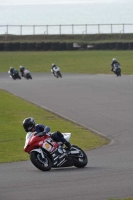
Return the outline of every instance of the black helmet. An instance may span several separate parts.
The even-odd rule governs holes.
[[[23,126],[26,132],[28,132],[32,130],[33,127],[34,129],[35,125],[35,120],[33,118],[29,117],[29,118],[24,119],[23,124]]]

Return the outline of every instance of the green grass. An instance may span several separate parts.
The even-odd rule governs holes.
[[[18,69],[20,65],[22,65],[26,67],[32,72],[50,72],[51,65],[52,63],[56,63],[60,67],[62,72],[75,73],[96,74],[100,73],[109,74],[113,74],[110,70],[110,66],[111,62],[114,57],[120,62],[122,69],[122,74],[133,74],[133,51],[125,50],[127,51],[80,51],[76,50],[78,51],[54,51],[32,52],[0,52],[0,72],[7,72],[10,66],[12,66]]]
[[[119,199],[121,198],[117,199],[108,199],[111,200],[133,200],[133,197],[129,198]]]
[[[36,123],[41,123],[46,125],[50,127],[51,128],[51,132],[57,131],[58,130],[62,132],[71,132],[72,134],[71,139],[71,143],[72,143],[81,147],[82,149],[87,150],[94,148],[96,148],[100,146],[105,145],[110,141],[106,139],[97,135],[82,127],[64,119],[35,105],[25,101],[16,96],[13,95],[2,90],[0,90],[0,111],[1,109],[0,116],[1,129],[0,138],[0,163],[7,162],[20,161],[29,159],[29,155],[24,152],[23,149],[25,138],[26,133],[23,128],[22,125],[22,121],[27,117],[31,117],[35,118]]]

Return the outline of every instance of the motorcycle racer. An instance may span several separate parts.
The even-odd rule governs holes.
[[[20,71],[22,78],[24,76],[24,72],[25,68],[26,67],[20,66]]]
[[[52,71],[55,66],[56,68],[56,64],[53,63],[51,67]]]
[[[66,145],[66,146],[68,150],[71,149],[71,145],[64,137],[62,133],[58,131],[51,134],[52,133],[48,133],[50,132],[50,127],[46,126],[42,124],[35,124],[35,120],[31,117],[29,117],[23,120],[23,127],[24,129],[27,133],[28,135],[30,131],[31,132],[35,135],[39,136],[40,137],[45,135],[46,134],[50,135],[53,140],[57,142],[61,142]],[[26,137],[27,139],[27,134]]]
[[[113,58],[112,60],[111,67],[111,71],[114,71],[114,65],[117,64],[117,66],[120,66],[120,63],[115,59],[117,58]]]
[[[51,73],[53,73],[53,74],[57,79],[58,77],[62,78],[62,74],[61,74],[59,66],[57,66],[57,65],[53,63],[51,69]]]
[[[11,66],[9,70],[10,72],[11,77],[13,74],[14,68],[12,67]]]
[[[57,69],[59,67],[57,65],[53,63],[51,69],[54,75],[54,68]]]

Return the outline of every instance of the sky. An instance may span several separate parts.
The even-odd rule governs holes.
[[[115,2],[121,2],[126,0],[1,0],[0,1],[0,5],[25,5],[32,4],[30,5],[37,4],[54,4],[61,3],[59,4],[70,3],[91,3],[104,2],[108,3],[107,2],[111,3],[113,1],[113,2],[117,1]],[[129,1],[131,0],[127,0]]]

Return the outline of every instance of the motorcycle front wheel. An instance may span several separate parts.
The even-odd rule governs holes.
[[[32,76],[30,74],[30,79],[32,79]]]
[[[60,71],[58,71],[58,76],[62,78],[62,75]]]
[[[29,74],[27,74],[27,80],[30,79],[32,79],[32,76]]]
[[[37,168],[42,171],[49,171],[51,169],[52,165],[51,161],[50,160],[46,154],[44,158],[43,159],[40,153],[35,151],[32,151],[30,154],[30,159],[33,165]]]
[[[79,154],[74,157],[73,156],[74,166],[78,168],[82,168],[86,166],[88,162],[88,159],[86,154],[83,150],[78,147],[74,145],[72,146],[80,151],[80,153]]]

